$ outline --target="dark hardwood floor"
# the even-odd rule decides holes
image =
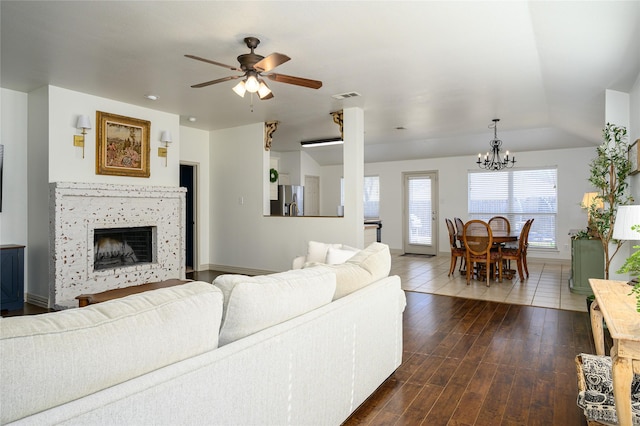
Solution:
[[[582,412],[576,405],[577,385],[574,358],[580,352],[595,353],[589,318],[587,313],[458,298],[411,292],[406,292],[408,304],[404,314],[404,362],[344,424],[355,425],[587,425]]]
[[[19,316],[28,315],[32,315],[50,312],[54,311],[52,310],[28,303],[24,303],[22,309],[10,310],[4,310],[0,311],[0,316],[5,317]]]

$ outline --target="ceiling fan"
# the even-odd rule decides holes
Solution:
[[[233,76],[229,76],[197,84],[190,86],[193,88],[200,88],[227,81],[243,78],[243,80],[232,89],[242,98],[246,92],[255,93],[257,92],[259,97],[264,100],[273,98],[273,94],[264,81],[263,76],[273,81],[317,89],[323,86],[321,81],[274,73],[268,73],[278,66],[290,60],[289,56],[279,53],[273,53],[265,57],[253,52],[260,42],[259,38],[253,37],[245,37],[244,41],[251,52],[237,56],[240,67],[228,65],[193,55],[185,55],[186,57],[230,69],[230,70],[242,72],[244,74]]]

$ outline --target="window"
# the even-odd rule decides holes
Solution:
[[[557,167],[537,169],[523,169],[504,171],[487,172],[483,171],[468,171],[468,215],[470,219],[477,219],[488,221],[492,216],[499,215],[507,217],[511,224],[511,232],[519,232],[526,221],[531,218],[535,219],[529,234],[529,246],[544,249],[557,249],[556,229],[557,211]]]
[[[379,218],[379,203],[380,199],[379,190],[379,176],[365,176],[364,179],[363,198],[364,206],[364,219]],[[341,205],[344,205],[344,178],[341,178]]]

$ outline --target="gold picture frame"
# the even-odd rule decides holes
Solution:
[[[96,174],[138,177],[150,177],[150,121],[97,111],[96,116],[97,129],[96,142]]]
[[[628,158],[631,163],[631,167],[630,174],[634,175],[640,172],[640,166],[638,162],[640,145],[640,139],[638,139],[628,147]]]

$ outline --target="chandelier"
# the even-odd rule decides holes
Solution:
[[[497,138],[497,123],[501,120],[496,118],[492,120],[493,124],[488,127],[494,129],[494,138],[489,143],[491,147],[491,152],[487,152],[484,156],[484,159],[479,152],[477,162],[476,162],[481,169],[494,170],[500,170],[504,168],[510,168],[514,166],[515,162],[515,156],[509,157],[509,151],[506,151],[503,159],[500,154],[501,150],[502,141]]]

